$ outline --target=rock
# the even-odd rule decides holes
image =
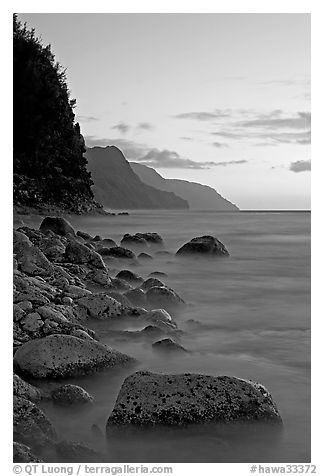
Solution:
[[[14,374],[13,377],[13,395],[15,396],[22,397],[28,400],[33,402],[37,402],[41,400],[41,393],[37,388],[23,380],[18,375]]]
[[[281,418],[269,392],[260,384],[233,377],[223,376],[216,377],[204,375],[192,374],[169,375],[155,374],[150,372],[140,371],[126,378],[119,392],[115,406],[107,422],[107,431],[111,426],[132,424],[143,426],[166,425],[186,425],[190,423],[216,422],[221,423],[240,421],[270,421],[276,423],[282,423]]]
[[[148,249],[148,245],[145,239],[141,237],[136,234],[136,235],[125,234],[122,239],[121,241],[121,245],[133,250],[144,250]]]
[[[155,350],[168,353],[173,352],[188,352],[185,348],[171,339],[170,338],[166,338],[161,340],[160,340],[152,344],[152,348]]]
[[[203,236],[201,237],[194,238],[189,242],[184,244],[176,253],[178,256],[194,254],[195,255],[201,255],[224,256],[229,256],[229,253],[224,245],[217,238],[210,236]]]
[[[41,463],[44,461],[39,458],[35,456],[30,447],[27,446],[21,443],[15,442],[14,440],[13,445],[13,462],[16,463]]]
[[[75,264],[89,264],[95,267],[95,268],[107,270],[101,256],[95,251],[90,249],[83,244],[79,243],[75,241],[70,241],[66,248],[65,257],[66,261]]]
[[[67,384],[59,387],[51,392],[51,396],[55,404],[64,406],[74,404],[82,404],[89,403],[93,401],[93,397],[80,386]]]
[[[132,285],[126,281],[123,280],[118,278],[112,278],[111,281],[111,285],[112,289],[119,291],[128,291],[133,289]]]
[[[123,310],[123,306],[117,301],[111,297],[106,294],[100,293],[95,293],[90,296],[84,297],[77,301],[78,305],[85,308],[90,318],[102,319],[113,318],[120,316]]]
[[[138,257],[139,260],[144,260],[142,261],[147,260],[145,261],[149,260],[153,260],[153,257],[151,255],[144,252],[143,252],[139,254]]]
[[[53,306],[45,306],[47,305],[36,308],[38,313],[44,320],[48,319],[55,322],[59,324],[64,324],[69,322],[69,321],[58,309]]]
[[[163,330],[169,332],[174,330],[177,329],[177,326],[168,312],[164,309],[155,309],[145,313],[142,317],[145,321],[153,325],[158,327]]]
[[[79,231],[77,231],[76,235],[82,238],[87,241],[88,240],[92,240],[93,238],[92,236],[85,232]]]
[[[49,260],[57,262],[62,261],[65,253],[65,244],[60,240],[56,234],[52,236],[46,236],[42,237],[38,244],[36,244],[39,248]]]
[[[109,238],[104,238],[101,242],[100,244],[105,246],[106,247],[110,248],[112,247],[116,247],[117,245],[117,243],[113,240]]]
[[[95,269],[93,270],[87,274],[86,279],[100,285],[104,286],[108,286],[111,282],[108,272],[106,269]]]
[[[138,275],[135,273],[129,270],[121,270],[116,276],[117,279],[121,279],[126,281],[130,283],[136,284],[140,284],[143,282],[143,278]]]
[[[162,251],[158,251],[154,254],[157,256],[169,256],[172,254],[169,251],[165,250],[160,250]]]
[[[96,242],[101,241],[102,241],[102,240],[101,236],[97,235],[93,238],[93,241],[98,241]]]
[[[37,275],[41,276],[43,275],[47,276],[53,273],[53,266],[39,248],[33,245],[27,237],[22,233],[14,231],[14,243],[13,252],[15,253],[16,259],[18,263],[18,269],[25,273],[29,275]]]
[[[56,437],[55,431],[52,425],[43,412],[35,404],[24,398],[15,396],[13,399],[13,432],[15,441],[37,448],[53,443]]]
[[[142,335],[148,336],[152,338],[156,338],[160,337],[163,333],[163,330],[158,327],[153,325],[148,325],[150,326],[147,326],[143,329],[140,331]]]
[[[176,292],[171,289],[164,286],[154,286],[147,290],[146,296],[147,302],[152,306],[163,308],[167,310],[173,310],[182,307],[186,304],[184,302]]]
[[[86,296],[93,294],[88,290],[84,288],[78,287],[80,286],[71,285],[67,285],[64,290],[64,294],[69,297],[75,299]]]
[[[162,237],[156,233],[152,232],[147,232],[145,233],[136,233],[136,237],[137,236],[144,239],[147,243],[149,243],[151,247],[162,247],[164,244]]]
[[[123,295],[129,300],[132,305],[138,306],[145,307],[146,301],[146,297],[145,293],[142,289],[138,288],[136,288],[128,291]]]
[[[21,374],[35,378],[57,378],[88,374],[101,369],[112,367],[119,364],[123,364],[132,360],[130,357],[117,351],[94,340],[82,339],[68,335],[59,335],[55,334],[43,338],[30,341],[20,347],[17,351],[14,357],[14,366],[19,370]]]
[[[62,300],[62,304],[66,305],[70,305],[69,306],[73,304],[73,301],[71,297],[63,297]]]
[[[128,299],[127,296],[115,291],[108,291],[107,294],[114,299],[120,303],[124,308],[131,307],[131,303]]]
[[[42,319],[40,315],[36,312],[32,313],[31,313],[24,317],[20,320],[20,324],[22,327],[24,331],[31,332],[35,332],[40,329],[43,325],[44,324]]]
[[[13,307],[13,320],[17,322],[18,321],[22,319],[26,314],[24,310],[18,305],[20,304],[14,304]]]
[[[75,232],[73,228],[69,222],[65,219],[61,217],[45,217],[40,226],[40,230],[43,232],[47,231],[51,231],[58,235],[64,236],[71,235],[75,236]]]
[[[73,329],[70,334],[72,336],[73,336],[77,337],[81,339],[85,339],[94,340],[94,338],[89,335],[85,330],[79,329]]]
[[[103,462],[103,456],[99,453],[92,449],[90,447],[83,443],[72,441],[68,441],[64,440],[56,444],[56,450],[57,454],[64,462],[73,463],[94,463]]]
[[[34,310],[33,309],[33,307],[31,302],[26,300],[27,301],[22,301],[17,304],[17,306],[19,306],[22,310],[26,312]]]
[[[141,290],[142,289],[145,291],[155,286],[165,286],[163,282],[156,278],[152,277],[151,277],[146,280],[145,280],[141,286]]]
[[[135,254],[130,250],[122,247],[120,247],[116,246],[118,247],[113,247],[109,248],[109,252],[105,255],[120,259],[124,259],[135,260],[136,258]]]

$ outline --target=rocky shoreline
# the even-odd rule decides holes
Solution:
[[[140,264],[141,260],[153,260],[155,254],[165,253],[163,238],[155,233],[125,234],[119,245],[108,237],[91,236],[81,230],[77,231],[62,216],[45,217],[38,230],[23,226],[14,230],[13,247],[13,293],[14,439],[14,462],[48,461],[50,454],[69,462],[99,462],[105,460],[103,456],[80,442],[60,440],[53,425],[38,405],[42,399],[50,399],[57,405],[95,404],[92,396],[79,386],[58,384],[49,392],[37,387],[36,381],[55,383],[56,379],[87,374],[114,367],[134,365],[134,358],[102,343],[91,327],[92,320],[136,322],[142,327],[136,331],[121,331],[126,338],[135,339],[148,335],[156,352],[187,352],[179,340],[180,332],[174,318],[178,311],[185,309],[186,304],[176,291],[163,284],[163,273],[154,273],[146,279],[128,269],[129,265]],[[107,423],[107,438],[112,430],[127,426],[187,425],[207,422],[264,421],[281,424],[281,417],[269,393],[262,385],[233,377],[189,374],[177,375],[154,374],[148,371],[134,373],[125,379]],[[214,237],[204,236],[192,239],[177,251],[177,256],[189,259],[201,256],[217,258],[230,255],[224,245]]]

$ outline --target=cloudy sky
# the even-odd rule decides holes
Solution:
[[[50,43],[58,61],[67,69],[67,78],[72,97],[77,99],[76,114],[88,146],[99,145],[116,145],[122,149],[127,159],[140,162],[155,168],[166,178],[180,178],[210,185],[243,209],[301,209],[310,207],[310,18],[308,14],[20,14],[19,18],[35,29],[45,44]]]

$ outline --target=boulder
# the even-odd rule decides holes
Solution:
[[[43,232],[47,231],[51,231],[58,235],[64,236],[71,235],[75,236],[75,232],[72,226],[67,220],[62,217],[47,217],[45,218],[44,218],[41,224],[39,229]]]
[[[43,275],[47,276],[53,274],[53,266],[46,257],[40,249],[32,244],[30,240],[22,233],[14,231],[14,242],[13,251],[18,264],[18,269],[25,273],[29,275],[37,275],[41,276]]]
[[[77,300],[77,304],[82,307],[85,308],[89,317],[99,319],[103,319],[114,318],[120,316],[123,310],[123,306],[117,301],[113,298],[103,293],[95,293],[90,296],[83,297]]]
[[[109,276],[107,269],[94,269],[87,274],[86,279],[86,280],[91,281],[97,284],[99,284],[103,286],[107,286],[111,284],[111,279]]]
[[[54,334],[44,338],[32,340],[20,346],[14,357],[14,365],[21,374],[35,378],[57,378],[88,374],[104,368],[108,368],[131,361],[130,357],[94,340],[80,338],[68,335],[62,335]]]
[[[30,447],[21,443],[15,442],[14,440],[13,445],[13,462],[16,463],[41,463],[44,461],[35,456]]]
[[[158,327],[162,330],[168,332],[175,330],[177,327],[176,323],[172,320],[172,318],[168,312],[164,309],[156,309],[149,311],[144,314],[141,316],[146,322],[150,324]]]
[[[121,241],[121,245],[133,250],[144,250],[148,249],[148,245],[145,239],[137,234],[135,235],[125,234],[122,239]]]
[[[78,236],[85,240],[85,241],[92,240],[93,238],[92,236],[85,232],[79,231],[77,231],[76,234]]]
[[[129,300],[132,305],[138,306],[145,307],[146,301],[146,297],[145,293],[142,289],[138,288],[136,288],[128,291],[123,295]]]
[[[168,353],[175,352],[188,352],[184,347],[177,343],[173,340],[169,338],[165,338],[165,339],[160,340],[152,344],[152,348],[157,351],[162,352]]]
[[[155,272],[152,272],[148,275],[151,277],[167,277],[167,274],[165,272],[157,271],[153,271]]]
[[[14,374],[13,377],[13,395],[15,396],[22,397],[28,400],[33,402],[37,402],[41,400],[41,394],[40,390],[25,381],[18,376],[19,375]]]
[[[104,255],[120,259],[124,259],[135,260],[136,258],[135,254],[130,250],[122,247],[120,247],[116,246],[118,247],[113,247],[109,248],[109,251]]]
[[[155,286],[165,286],[164,283],[157,278],[153,277],[151,277],[147,279],[142,283],[141,288],[142,289],[145,291],[146,291]]]
[[[136,233],[135,237],[136,236],[142,238],[148,243],[149,243],[151,247],[162,247],[164,244],[162,237],[158,234],[154,232],[146,232],[144,233]]]
[[[143,282],[143,278],[138,275],[135,273],[129,270],[121,270],[116,276],[117,279],[122,279],[130,283],[135,284],[140,284]]]
[[[54,442],[56,435],[54,428],[43,412],[32,402],[24,398],[14,396],[13,401],[13,432],[15,441],[31,446],[32,448],[43,447]]]
[[[107,431],[111,426],[128,424],[143,426],[166,425],[186,425],[192,423],[214,422],[223,423],[241,421],[268,421],[280,424],[282,421],[276,406],[267,390],[260,384],[234,377],[222,376],[217,377],[197,374],[164,375],[141,371],[126,378],[119,392],[115,406],[107,422]]]
[[[223,243],[222,243],[216,238],[212,236],[203,236],[194,238],[189,242],[185,243],[176,253],[177,256],[194,255],[229,256],[229,253]]]
[[[90,403],[93,401],[93,397],[81,387],[76,385],[67,384],[59,387],[51,392],[51,396],[54,403],[58,405],[67,406],[73,404],[81,404]]]
[[[169,288],[164,286],[152,286],[146,293],[146,299],[150,306],[154,306],[166,309],[167,311],[176,309],[184,306],[185,304],[184,302],[176,292]]]
[[[35,332],[41,329],[44,323],[41,317],[37,312],[33,312],[24,317],[20,320],[20,324],[24,331],[31,332]]]
[[[65,256],[65,260],[70,263],[75,264],[87,264],[91,265],[96,268],[107,270],[101,256],[95,251],[89,248],[83,244],[75,241],[70,241],[66,247]]]

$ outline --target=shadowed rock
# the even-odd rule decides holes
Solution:
[[[44,232],[45,231],[51,231],[58,235],[65,236],[69,235],[70,234],[74,236],[75,232],[71,224],[65,219],[61,217],[46,217],[42,222],[39,229]]]
[[[18,376],[19,375],[14,374],[13,377],[13,395],[19,397],[21,397],[33,402],[37,402],[41,400],[41,394],[40,390],[25,381]]]
[[[41,463],[44,461],[39,458],[32,452],[31,448],[26,445],[14,441],[13,444],[13,462],[16,463]]]
[[[224,256],[229,256],[229,253],[223,243],[220,242],[217,238],[210,236],[203,236],[194,238],[189,242],[185,243],[175,254],[179,256],[186,255],[201,255]]]
[[[154,306],[158,307],[163,308],[169,311],[185,306],[185,303],[175,291],[167,287],[163,286],[154,286],[147,290],[146,297],[147,301],[150,306]],[[150,279],[155,279],[154,277]]]
[[[88,339],[82,339],[68,335],[58,335],[54,334],[40,339],[36,339],[28,342],[19,347],[14,357],[14,366],[19,370],[21,374],[35,378],[54,378],[65,377],[88,374],[104,368],[112,367],[119,364],[124,364],[134,359],[94,340]]]
[[[126,281],[130,283],[136,284],[140,284],[143,282],[143,278],[138,275],[135,273],[129,270],[121,270],[116,276],[116,278],[125,280]]]
[[[122,425],[152,426],[157,425],[184,425],[192,423],[213,422],[218,422],[222,423],[240,421],[269,421],[280,424],[282,421],[276,406],[267,390],[260,384],[234,377],[222,376],[217,377],[195,374],[165,375],[142,371],[133,374],[126,378],[119,392],[115,406],[107,422],[107,432],[111,426]]]
[[[75,264],[89,264],[95,267],[95,268],[107,270],[101,256],[95,251],[89,248],[85,245],[81,243],[74,241],[70,241],[66,247],[65,256],[65,260],[70,263]]]
[[[157,351],[166,353],[177,352],[188,352],[185,348],[171,339],[170,338],[166,338],[161,340],[160,340],[152,344],[152,348]]]

